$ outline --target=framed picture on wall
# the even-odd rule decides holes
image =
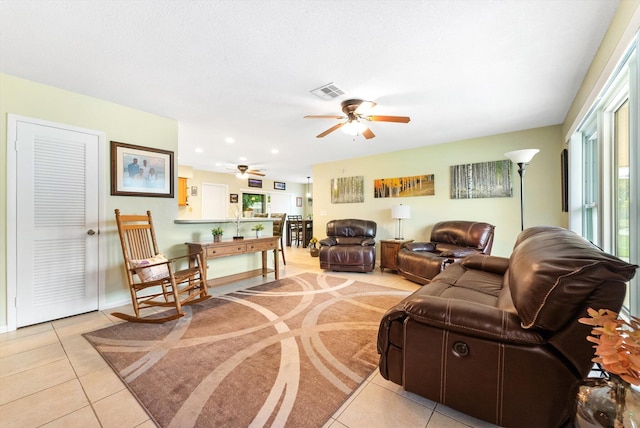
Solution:
[[[286,190],[286,183],[282,182],[279,182],[275,181],[274,184],[274,189],[279,190]]]
[[[364,176],[354,176],[352,177],[343,177],[331,179],[331,204],[346,203],[360,203],[364,202]]]
[[[230,203],[238,203],[239,199],[238,194],[230,194]]]
[[[262,188],[262,180],[260,179],[255,179],[249,178],[248,181],[248,186],[251,187],[258,188]]]
[[[302,207],[302,197],[296,197],[296,207]]]
[[[122,196],[141,196],[174,198],[173,158],[173,152],[164,150],[111,141],[111,195]]]
[[[511,177],[512,163],[509,159],[469,164],[454,165],[450,167],[450,199],[470,199],[487,198],[508,197],[512,197],[512,186]]]

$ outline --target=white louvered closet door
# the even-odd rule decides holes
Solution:
[[[20,122],[17,129],[17,168],[18,182],[17,205],[17,288],[16,303],[17,327],[29,325],[98,309],[98,291],[99,247],[98,234],[99,216],[98,161],[99,139],[94,135],[77,131],[24,122]]]

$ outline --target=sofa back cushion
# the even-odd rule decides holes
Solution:
[[[585,301],[601,283],[616,281],[626,282],[633,277],[638,266],[629,264],[612,255],[605,253],[583,238],[568,230],[558,227],[533,227],[522,232],[519,236],[509,261],[508,283],[514,305],[518,312],[524,328],[539,328],[551,331],[558,331],[567,321],[586,315],[575,313],[583,306]]]
[[[328,237],[334,237],[338,241],[338,237],[349,238],[353,238],[357,237],[362,238],[374,238],[376,235],[376,223],[372,221],[356,219],[342,219],[338,220],[333,220],[328,222],[326,226],[326,233]],[[343,245],[350,240],[341,239]],[[353,243],[356,244],[355,239]]]
[[[487,223],[464,221],[445,221],[434,224],[431,234],[430,242],[447,243],[457,246],[473,248],[489,255],[495,227]]]

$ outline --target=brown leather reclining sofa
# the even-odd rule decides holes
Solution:
[[[410,280],[422,284],[427,284],[449,264],[461,261],[465,257],[472,254],[491,254],[495,227],[487,223],[467,221],[444,221],[435,224],[431,232],[430,242],[414,242],[405,244],[398,254],[397,261],[398,273]]]
[[[572,232],[558,227],[535,227],[526,230],[519,235],[510,258],[471,254],[460,263],[450,265],[430,282],[389,310],[382,319],[378,335],[379,368],[383,377],[403,386],[406,390],[497,425],[509,427],[560,427],[570,421],[571,392],[575,382],[587,376],[592,366],[593,348],[586,339],[591,327],[578,323],[577,319],[587,315],[587,308],[620,310],[626,291],[625,283],[633,277],[637,267],[605,253]]]
[[[319,254],[320,268],[328,270],[354,272],[370,272],[374,270],[376,257],[375,246],[375,239],[377,227],[376,223],[372,221],[356,219],[342,219],[329,221],[326,226],[327,237],[319,241],[320,247]]]

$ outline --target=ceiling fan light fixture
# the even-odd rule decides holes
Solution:
[[[247,178],[248,178],[249,174],[247,173],[248,167],[247,165],[238,165],[237,168],[239,170],[237,174],[236,173],[236,177],[240,179]]]
[[[367,126],[358,120],[352,120],[341,127],[342,131],[348,135],[355,136],[361,135],[367,128]]]

